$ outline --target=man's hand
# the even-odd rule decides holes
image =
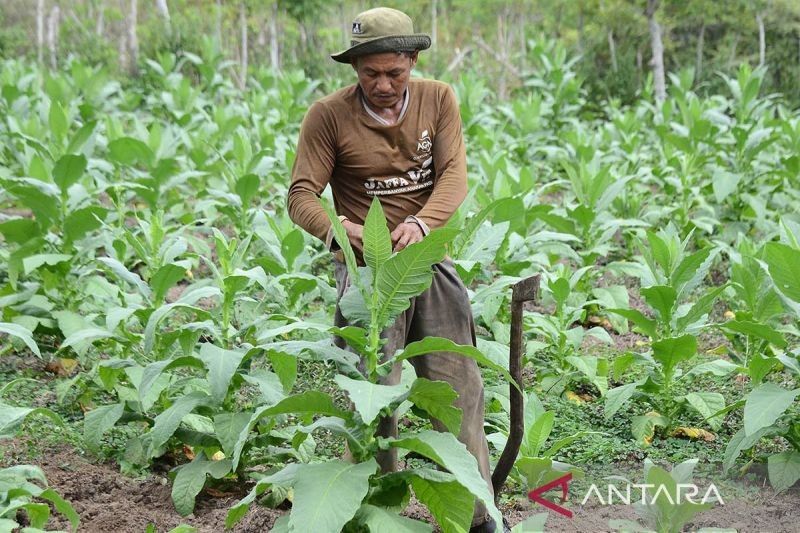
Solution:
[[[344,220],[342,223],[347,233],[350,242],[353,247],[360,251],[363,251],[363,225],[358,224],[354,223],[349,220]]]
[[[416,223],[410,222],[405,222],[400,224],[399,224],[391,234],[391,237],[395,252],[398,252],[413,243],[420,242],[423,238],[423,234],[421,228]]]

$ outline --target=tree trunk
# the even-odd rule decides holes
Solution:
[[[222,5],[221,0],[216,0],[216,12],[215,29],[215,33],[218,45],[221,51],[223,47],[222,42]]]
[[[132,76],[138,76],[138,60],[139,48],[137,32],[138,10],[138,0],[129,0],[128,10],[125,21],[125,27],[127,55],[127,71]]]
[[[583,61],[584,51],[584,20],[583,1],[580,1],[578,5],[577,35],[577,46],[578,52],[581,57],[581,61]]]
[[[437,48],[436,48],[438,37],[438,0],[433,0],[431,3],[431,34],[432,52],[434,59],[437,54]]]
[[[43,62],[44,58],[44,47],[45,35],[44,31],[45,5],[45,0],[38,0],[36,8],[36,17],[37,39],[37,59],[40,66]]]
[[[507,55],[508,49],[505,42],[505,31],[506,27],[504,14],[498,14],[497,23],[497,50],[500,51],[502,58],[507,61]],[[501,68],[498,78],[498,97],[501,101],[507,99],[507,78],[505,69]]]
[[[163,21],[166,28],[168,32],[171,32],[171,21],[167,0],[156,0],[156,9],[159,15]]]
[[[612,69],[614,72],[618,72],[618,64],[614,39],[613,30],[608,30],[608,42],[609,46]]]
[[[248,39],[247,16],[247,9],[245,3],[241,1],[240,6],[240,19],[241,41],[240,47],[241,51],[240,55],[241,59],[241,67],[239,81],[239,85],[242,90],[246,87],[248,70]]]
[[[655,14],[659,6],[660,0],[648,0],[646,12],[651,38],[652,58],[651,62],[653,69],[655,96],[657,101],[662,102],[666,97],[665,78],[665,74],[663,58],[663,45],[661,37],[661,29],[655,17]]]
[[[730,70],[733,66],[736,59],[736,55],[739,37],[737,33],[733,38],[733,42],[731,48],[731,52],[728,61],[727,69]]]
[[[95,25],[95,33],[98,37],[102,37],[104,33],[104,19],[105,7],[102,0],[99,3],[97,15]]]
[[[58,5],[54,5],[50,12],[47,23],[47,45],[49,53],[50,64],[53,69],[57,68],[57,50],[60,16],[60,8]]]
[[[270,58],[271,66],[274,72],[279,72],[281,68],[280,61],[279,39],[278,30],[278,6],[277,1],[273,1],[272,6],[272,13],[269,24],[270,32]]]
[[[701,76],[702,72],[703,58],[704,36],[706,27],[704,22],[703,22],[699,31],[696,52],[695,75],[695,80],[699,80]]]
[[[637,77],[637,88],[641,88],[643,68],[643,56],[641,46],[637,46],[636,55]]]
[[[761,14],[759,12],[756,16],[759,34],[759,67],[763,67],[765,64],[765,56],[766,52],[765,33],[764,22]]]

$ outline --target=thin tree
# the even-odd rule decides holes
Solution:
[[[128,8],[125,20],[125,42],[127,67],[126,69],[130,75],[134,76],[138,75],[138,64],[139,46],[137,32],[138,8],[138,0],[129,0]]]
[[[661,29],[655,17],[656,12],[659,6],[660,0],[648,0],[647,7],[645,13],[647,17],[651,39],[652,57],[651,64],[653,68],[655,96],[657,101],[661,102],[666,98],[665,75],[663,56],[663,45],[661,37]]]
[[[156,5],[156,9],[164,24],[167,30],[168,34],[171,33],[171,20],[167,0],[156,0],[155,5]]]
[[[240,2],[240,12],[241,50],[240,54],[241,60],[240,69],[239,86],[243,91],[246,86],[248,70],[248,38],[247,15],[247,8],[245,2]]]
[[[703,60],[704,37],[705,35],[706,25],[704,21],[703,21],[700,28],[697,41],[696,53],[695,70],[695,79],[699,80],[702,72]]]
[[[756,13],[756,19],[758,27],[759,37],[759,67],[763,67],[765,64],[766,47],[765,38],[765,30],[763,18],[761,13]]]
[[[60,18],[60,8],[57,4],[52,7],[47,23],[47,43],[50,59],[50,64],[53,69],[57,68],[57,49]]]
[[[280,71],[281,67],[280,60],[278,14],[279,13],[277,0],[272,2],[272,12],[269,22],[270,44],[270,59],[271,67],[274,72]]]
[[[37,59],[39,64],[42,64],[44,59],[44,48],[45,34],[44,30],[45,22],[44,24],[45,14],[45,0],[38,0],[36,8],[36,17],[37,39]]]
[[[610,53],[611,62],[613,71],[616,72],[618,71],[618,64],[613,29],[610,29],[607,36]]]

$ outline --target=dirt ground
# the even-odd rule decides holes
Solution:
[[[171,502],[169,484],[165,478],[153,475],[142,481],[123,476],[115,464],[95,464],[66,447],[44,455],[37,463],[44,471],[51,486],[72,504],[81,518],[80,532],[143,532],[150,523],[160,532],[165,532],[181,524],[193,525],[201,532],[222,532],[227,512],[245,493],[211,495],[204,491],[198,498],[194,514],[183,518],[176,513]],[[701,528],[723,528],[744,533],[757,532],[800,532],[800,491],[796,488],[777,496],[768,487],[752,499],[726,499],[726,504],[700,514],[686,531],[695,531]],[[571,532],[592,532],[611,531],[608,520],[621,518],[635,520],[637,516],[631,507],[620,505],[608,507],[590,499],[585,507],[576,502],[569,506],[575,514],[571,519],[551,512],[546,524],[546,531]],[[233,531],[240,532],[267,532],[279,516],[285,512],[254,506]],[[512,526],[533,514],[544,512],[544,508],[521,499],[501,509]],[[431,520],[425,508],[414,502],[407,511],[407,515],[424,520]],[[68,522],[55,514],[48,527],[68,528]]]

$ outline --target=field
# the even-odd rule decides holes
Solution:
[[[379,332],[430,279],[430,265],[449,255],[468,287],[479,336],[477,349],[430,338],[406,347],[397,360],[447,348],[481,363],[486,389],[486,432],[495,462],[509,434],[508,356],[511,286],[523,277],[541,275],[540,297],[524,313],[526,419],[522,448],[496,508],[520,531],[674,531],[721,528],[743,531],[794,531],[800,502],[800,383],[800,115],[777,95],[762,93],[763,70],[742,66],[720,94],[702,98],[694,92],[691,70],[671,75],[667,99],[658,103],[647,89],[633,106],[591,104],[567,54],[555,44],[536,46],[536,67],[507,101],[498,101],[478,72],[452,81],[460,102],[469,161],[469,195],[456,216],[418,248],[392,255],[379,204],[370,212],[365,239],[366,270],[351,269],[360,286],[346,305],[363,327],[332,328],[336,295],[331,257],[322,244],[295,226],[285,212],[285,200],[299,126],[308,104],[337,83],[257,69],[244,92],[237,88],[222,57],[165,54],[148,61],[139,80],[115,79],[106,71],[74,60],[59,71],[43,71],[23,61],[4,61],[0,70],[0,489],[0,531],[20,526],[91,531],[263,531],[400,531],[466,531],[475,497],[490,500],[470,456],[454,437],[462,420],[450,386],[405,375],[400,386],[380,387]],[[648,482],[662,494],[635,505],[606,506],[595,498],[581,503],[593,483],[605,494],[610,475],[617,486]],[[569,519],[527,500],[526,493],[571,472]],[[713,483],[726,504],[690,502],[666,497],[693,480],[703,490]],[[404,413],[400,439],[379,439],[374,436],[379,413],[398,408]],[[400,448],[404,472],[380,476],[374,456],[387,447]],[[392,284],[390,271],[405,272],[417,282],[404,293]],[[451,432],[432,432],[427,416],[438,418]],[[332,344],[334,334],[351,346],[349,352]],[[343,461],[346,442],[355,462]]]

